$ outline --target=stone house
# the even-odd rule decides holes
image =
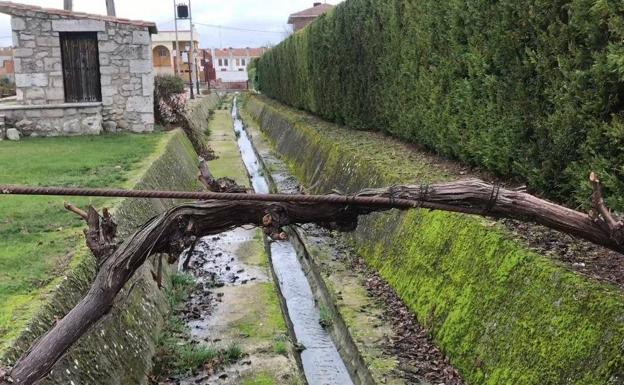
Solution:
[[[153,131],[154,125],[153,96],[154,80],[152,65],[151,34],[157,33],[155,23],[33,6],[0,1],[0,13],[10,14],[13,34],[15,76],[17,100],[14,104],[0,104],[0,115],[5,116],[7,127],[14,126],[25,136],[50,136],[96,134],[106,131],[113,132],[120,130],[139,132]]]

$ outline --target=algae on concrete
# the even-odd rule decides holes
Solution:
[[[624,295],[620,289],[571,272],[559,263],[532,251],[502,226],[491,220],[449,213],[415,210],[405,213],[393,212],[371,215],[362,219],[353,237],[358,250],[394,289],[432,335],[469,383],[495,385],[510,383],[519,385],[560,384],[588,385],[617,384],[624,382]],[[366,187],[411,183],[426,183],[460,177],[455,167],[434,162],[410,146],[374,133],[349,130],[280,105],[263,97],[252,96],[244,108],[253,116],[281,154],[290,162],[296,175],[321,194],[334,189],[350,192]]]

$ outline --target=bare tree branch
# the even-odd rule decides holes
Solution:
[[[218,200],[180,205],[150,220],[109,255],[103,258],[101,267],[89,292],[74,308],[49,331],[34,343],[26,353],[19,359],[10,373],[15,384],[31,385],[43,378],[66,351],[96,322],[111,309],[118,293],[149,256],[156,253],[167,253],[171,257],[177,256],[190,245],[190,240],[222,232],[244,225],[263,226],[266,233],[277,239],[281,237],[282,227],[293,224],[314,223],[332,229],[347,231],[355,229],[358,217],[375,211],[391,210],[393,199],[414,203],[402,208],[418,207],[492,217],[506,217],[537,223],[590,241],[623,253],[621,220],[617,220],[604,204],[598,178],[594,175],[591,180],[594,188],[593,205],[598,214],[587,215],[519,191],[510,190],[478,180],[468,180],[430,185],[393,187],[385,189],[369,189],[348,197],[291,196],[273,196],[249,194],[243,199]],[[107,226],[102,222],[113,221],[105,211],[102,219],[91,207],[88,212],[89,232]],[[367,197],[390,198],[387,205],[366,205]],[[0,380],[0,384],[7,385],[9,380]]]

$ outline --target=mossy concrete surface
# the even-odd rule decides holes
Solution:
[[[163,323],[163,317],[167,310],[167,301],[151,276],[154,261],[150,259],[135,275],[122,291],[110,313],[91,328],[55,366],[50,374],[41,384],[75,385],[114,384],[126,385],[146,383],[146,376],[152,365],[151,358],[154,351],[154,341]],[[64,276],[60,279],[56,288],[11,348],[4,355],[3,362],[10,364],[39,336],[46,332],[58,319],[63,317],[83,296],[89,288],[97,268],[94,259],[86,247],[77,245],[74,258]],[[196,155],[190,143],[181,131],[177,130],[165,135],[149,158],[145,160],[146,167],[134,177],[131,186],[140,189],[188,190],[200,189],[195,179],[197,166]],[[119,225],[120,239],[132,232],[135,228],[174,204],[174,200],[160,199],[125,199],[112,202],[113,214]]]
[[[531,251],[495,221],[451,213],[414,210],[402,213],[396,211],[364,217],[353,236],[357,249],[372,267],[378,270],[415,314],[470,384],[500,385],[575,384],[622,384],[624,379],[624,295],[616,287],[575,274],[559,263]],[[254,117],[280,153],[290,162],[293,172],[316,192],[324,193],[334,189],[350,192],[366,187],[411,183],[427,183],[460,177],[451,167],[434,161],[410,146],[374,133],[356,131],[330,124],[260,96],[251,96],[243,108]]]
[[[383,349],[395,336],[392,328],[382,322],[384,309],[377,300],[369,295],[365,286],[365,277],[354,269],[349,263],[345,263],[348,257],[345,250],[337,249],[335,243],[330,243],[328,237],[314,228],[299,229],[294,227],[289,233],[291,241],[301,256],[300,260],[323,313],[330,319],[326,328],[331,334],[339,349],[341,356],[357,384],[371,384],[404,385],[405,381],[398,376],[400,359]],[[288,166],[277,157],[266,137],[244,109],[241,114],[245,121],[245,128],[252,138],[254,146],[263,164],[273,192],[285,192],[283,182],[288,179],[289,173]]]
[[[299,373],[294,355],[294,348],[288,336],[288,330],[280,305],[278,290],[271,276],[268,256],[265,251],[263,240],[264,236],[260,229],[239,229],[229,231],[228,240],[217,240],[212,243],[213,252],[232,256],[232,260],[241,271],[253,276],[253,280],[243,283],[230,283],[210,290],[218,301],[205,321],[201,321],[201,327],[192,333],[195,338],[200,337],[200,346],[207,345],[220,350],[226,349],[230,346],[239,346],[246,357],[240,362],[235,363],[212,376],[217,378],[223,374],[228,374],[222,379],[206,379],[202,372],[196,379],[207,383],[213,380],[226,384],[300,385],[304,383]],[[217,158],[208,162],[211,172],[217,177],[228,177],[233,179],[240,185],[249,186],[249,179],[236,142],[230,109],[215,110],[208,125],[209,143]]]

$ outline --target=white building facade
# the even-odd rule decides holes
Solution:
[[[231,83],[248,82],[247,66],[253,58],[259,57],[267,51],[267,48],[262,47],[260,48],[239,48],[213,49],[212,53],[213,61],[213,65],[216,72],[216,80],[226,83]]]

